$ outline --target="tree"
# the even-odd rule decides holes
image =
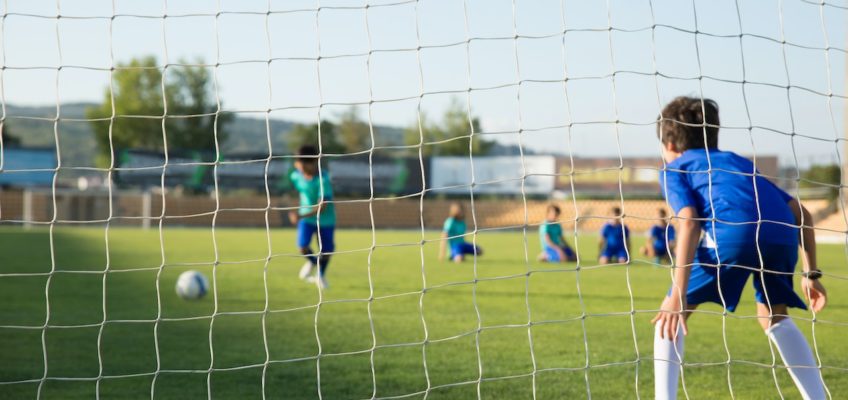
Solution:
[[[351,106],[348,110],[341,115],[338,124],[338,136],[347,153],[352,153],[359,152],[370,149],[372,146],[371,131],[369,125],[364,121],[359,118],[357,106]]]
[[[164,77],[154,56],[133,59],[128,63],[119,65],[112,74],[113,82],[112,87],[105,90],[103,104],[86,109],[86,117],[91,120],[99,152],[98,164],[107,165],[111,162],[113,149],[129,148],[155,150],[164,150],[166,138],[169,150],[178,149],[209,151],[214,150],[215,141],[223,141],[225,137],[224,125],[231,121],[231,116],[217,113],[218,107],[212,96],[211,80],[207,71],[202,67],[171,67]],[[163,137],[163,119],[167,99],[167,116],[164,127],[167,137]],[[214,129],[217,119],[217,138]],[[111,119],[113,112],[113,98],[115,119]]]
[[[319,128],[318,124],[296,124],[289,133],[288,143],[291,151],[296,152],[299,147],[305,145],[312,145],[319,149],[322,154],[341,154],[345,152],[345,147],[339,141],[336,133],[337,127],[332,122],[326,121],[321,121],[320,126],[321,140],[319,146],[318,136]]]
[[[493,142],[482,139],[479,135],[481,130],[478,118],[472,118],[469,124],[467,110],[454,98],[442,118],[441,124],[432,123],[423,114],[420,130],[417,123],[406,129],[406,144],[411,145],[423,144],[422,151],[425,156],[455,156],[460,155],[465,156],[469,155],[469,140],[473,139],[471,149],[473,154],[484,155],[491,150]],[[473,138],[471,136],[473,130]]]
[[[8,122],[4,122],[0,127],[0,131],[2,135],[3,145],[6,146],[20,146],[22,143],[21,138],[12,134],[13,131],[9,128]]]
[[[799,183],[800,188],[827,188],[827,198],[833,200],[839,196],[839,186],[841,182],[841,169],[839,165],[834,164],[828,165],[819,165],[811,166],[800,174],[802,179]],[[832,186],[823,186],[822,184],[834,185]]]

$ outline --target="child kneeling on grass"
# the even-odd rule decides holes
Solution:
[[[446,251],[446,242],[450,250],[450,259],[458,263],[463,262],[466,255],[473,255],[478,256],[482,255],[482,249],[478,246],[472,244],[465,241],[464,237],[466,230],[464,207],[459,203],[453,203],[450,207],[450,212],[449,216],[444,222],[442,234],[442,240],[440,248],[439,259],[443,261]]]
[[[562,227],[558,221],[561,211],[557,205],[551,204],[547,207],[546,214],[546,220],[539,226],[539,230],[542,248],[542,253],[538,255],[538,260],[544,262],[567,262],[576,261],[576,254],[564,239]]]

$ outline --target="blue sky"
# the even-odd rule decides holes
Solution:
[[[60,0],[58,20],[56,1],[17,0],[6,3],[3,31],[3,95],[8,104],[41,105],[77,101],[100,101],[109,79],[108,67],[136,56],[154,55],[163,63],[203,60],[216,75],[224,108],[260,118],[271,108],[271,117],[307,121],[336,116],[352,104],[374,101],[369,110],[373,123],[405,126],[414,123],[419,105],[429,116],[437,116],[454,97],[471,102],[472,115],[481,119],[483,130],[504,143],[518,143],[518,129],[525,130],[520,140],[530,148],[580,156],[659,155],[652,123],[663,103],[678,95],[704,95],[718,100],[722,111],[722,146],[746,154],[778,154],[787,163],[796,154],[801,164],[835,160],[839,149],[834,140],[844,132],[846,53],[847,0],[830,0],[824,6],[799,0],[772,1],[750,0],[650,0],[570,1],[550,0],[392,0],[366,1],[252,1],[146,0],[101,0]],[[361,106],[363,118],[370,107]]]

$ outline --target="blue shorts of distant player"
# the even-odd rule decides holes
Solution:
[[[549,246],[545,246],[544,250],[546,257],[547,261],[552,262],[561,262],[567,260],[561,260],[558,252],[556,248]],[[565,255],[567,259],[574,259],[575,255],[574,251],[568,246],[560,246],[560,248]]]
[[[314,222],[302,220],[298,222],[297,229],[297,243],[299,248],[305,248],[309,247],[313,237],[317,234],[319,241],[319,247],[318,251],[322,253],[330,253],[335,250],[334,237],[334,226],[319,226]]]
[[[628,259],[628,253],[624,247],[612,247],[606,246],[602,251],[600,255],[602,257],[606,257],[611,260],[620,260],[618,259],[624,260]]]
[[[790,307],[806,309],[805,303],[793,290],[793,274],[798,258],[797,246],[769,244],[759,244],[759,253],[755,246],[747,245],[743,246],[721,245],[718,249],[702,247],[697,249],[690,277],[687,295],[688,304],[695,305],[707,302],[722,304],[729,311],[735,311],[749,276],[753,275],[756,302],[771,305],[785,304]]]
[[[473,255],[482,255],[482,249],[478,246],[476,246],[471,243],[466,242],[458,242],[450,245],[450,258],[453,259],[458,256]]]

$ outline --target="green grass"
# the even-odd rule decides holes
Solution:
[[[477,239],[487,252],[476,265],[437,262],[437,242],[425,243],[422,269],[420,232],[377,231],[373,253],[371,231],[339,231],[336,237],[340,253],[332,261],[329,277],[332,288],[321,298],[315,288],[296,279],[303,260],[293,254],[294,233],[287,229],[272,230],[269,247],[264,230],[207,230],[164,227],[162,249],[158,232],[123,228],[56,229],[53,238],[55,273],[51,276],[50,233],[46,230],[0,229],[0,349],[0,382],[31,381],[17,384],[0,384],[0,398],[35,398],[47,364],[41,398],[151,398],[206,398],[210,387],[213,398],[277,398],[333,398],[368,398],[420,393],[409,397],[434,399],[497,398],[586,398],[587,386],[595,398],[653,397],[651,318],[670,282],[668,270],[637,262],[630,266],[593,267],[596,254],[595,236],[580,236],[578,244],[585,262],[578,273],[573,265],[547,265],[532,261],[539,247],[535,233],[528,237],[529,256],[521,232],[481,233]],[[709,305],[691,319],[686,355],[685,382],[690,398],[729,398],[728,375],[737,398],[771,399],[777,396],[768,341],[754,319],[753,291],[749,286],[738,311],[726,319],[727,351],[724,346],[720,308]],[[848,397],[847,325],[848,313],[842,294],[848,289],[846,280],[825,279],[832,301],[815,326],[817,343],[827,384],[834,398]],[[179,272],[197,268],[215,282],[217,295],[193,302],[177,298],[173,287]],[[844,276],[844,247],[821,245],[821,265]],[[799,398],[785,369],[776,368],[777,383],[786,398]],[[800,320],[799,324],[810,338],[810,322]],[[9,276],[15,273],[44,273],[37,276]],[[49,328],[41,329],[46,319],[49,299]]]

